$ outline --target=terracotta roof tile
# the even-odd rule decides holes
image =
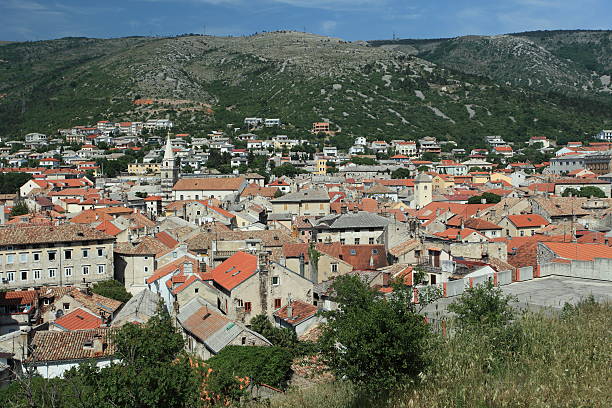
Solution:
[[[39,363],[55,361],[76,360],[81,360],[99,358],[107,358],[113,356],[115,352],[115,348],[112,339],[112,335],[116,329],[104,328],[96,328],[98,329],[67,331],[38,331],[34,334],[34,338],[32,343],[34,347],[33,351],[27,361],[34,363]],[[98,353],[91,347],[85,347],[86,344],[91,345],[95,336],[99,336],[103,346],[102,352]]]
[[[101,327],[103,323],[102,319],[88,311],[78,308],[77,309],[55,320],[52,324],[63,330],[69,331],[73,330],[94,329]]]
[[[78,224],[62,224],[55,226],[25,226],[0,228],[0,245],[4,246],[11,245],[38,244],[42,244],[62,242],[74,242],[98,240],[114,240],[114,237],[103,232],[87,226]]]
[[[212,280],[227,290],[231,290],[255,274],[257,270],[257,256],[240,251],[239,251],[223,262],[218,266],[204,275],[204,280]]]

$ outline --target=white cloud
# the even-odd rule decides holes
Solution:
[[[323,21],[321,24],[321,29],[323,33],[328,34],[332,34],[335,30],[337,26],[337,22],[332,20],[326,20],[328,21]]]

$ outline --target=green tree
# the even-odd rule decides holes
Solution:
[[[567,188],[563,191],[562,196],[565,197],[581,197],[580,192],[578,189],[572,188]]]
[[[406,168],[397,168],[399,169],[395,170],[391,173],[391,178],[394,179],[405,179],[410,177],[411,175],[411,171]]]
[[[355,164],[358,165],[374,165],[378,164],[377,160],[372,158],[366,157],[352,157],[350,161]]]
[[[115,280],[107,280],[94,283],[92,288],[92,292],[105,297],[120,301],[124,303],[128,301],[132,296],[125,288],[123,284]]]
[[[173,325],[170,317],[160,304],[157,314],[142,325],[129,324],[122,327],[115,335],[113,339],[116,350],[116,356],[121,362],[101,369],[91,365],[83,365],[66,377],[78,376],[85,386],[87,407],[183,407],[196,405],[199,397],[200,379],[187,356],[182,354],[184,343],[183,337]]]
[[[468,204],[481,204],[482,200],[484,200],[488,204],[492,204],[499,203],[501,200],[501,196],[498,195],[493,193],[486,192],[482,194],[482,195],[470,197],[468,200]]]
[[[30,211],[27,205],[24,201],[20,201],[15,204],[12,208],[10,214],[12,216],[18,216],[28,214]]]
[[[292,178],[300,174],[309,173],[306,171],[298,168],[288,163],[283,164],[283,165],[276,167],[272,170],[272,174],[278,178],[283,177],[288,177]]]
[[[491,282],[487,282],[468,289],[454,302],[448,306],[448,310],[456,314],[456,321],[460,329],[475,329],[480,330],[484,327],[499,327],[506,326],[514,317],[514,313],[510,304],[514,297],[504,294],[500,287],[495,287]]]
[[[598,187],[592,186],[581,187],[579,195],[580,194],[581,197],[585,197],[589,198],[592,197],[601,198],[605,198],[606,196],[605,192]]]
[[[327,363],[338,378],[346,378],[368,391],[377,394],[382,393],[398,385],[417,380],[418,376],[427,367],[426,345],[431,333],[423,317],[416,312],[411,301],[412,293],[411,288],[403,285],[395,285],[393,293],[387,298],[371,289],[356,276],[340,276],[332,286],[335,293],[334,299],[338,304],[338,310],[323,313],[327,319],[320,340],[323,355]]]
[[[287,328],[280,328],[274,327],[268,318],[265,314],[261,314],[254,317],[251,321],[251,329],[262,335],[270,341],[273,345],[288,348],[292,348],[297,345],[298,341],[295,331]]]
[[[256,384],[265,384],[285,389],[292,372],[291,367],[293,355],[288,349],[274,346],[252,346],[248,347],[238,346],[226,346],[221,352],[207,361],[207,362],[214,371],[225,372],[229,372],[238,377],[249,377]]]
[[[0,193],[5,194],[13,194],[17,192],[21,186],[22,186],[28,181],[32,179],[32,175],[28,173],[18,172],[10,173],[0,173]]]

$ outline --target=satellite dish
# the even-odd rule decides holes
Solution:
[[[64,314],[63,310],[59,309],[60,310],[57,310],[55,315],[56,319],[57,319],[63,316]]]

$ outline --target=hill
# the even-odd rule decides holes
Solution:
[[[463,72],[485,76],[500,83],[545,91],[553,90],[565,93],[590,97],[601,97],[608,100],[612,94],[610,86],[610,76],[612,72],[612,31],[567,30],[563,31],[538,31],[492,36],[467,36],[454,38],[427,40],[371,41],[372,45],[394,50],[399,50]]]
[[[0,137],[19,138],[31,131],[55,132],[58,128],[94,123],[98,120],[142,120],[152,117],[167,117],[176,121],[178,130],[197,135],[211,129],[224,128],[228,123],[241,124],[245,116],[279,117],[289,125],[285,133],[304,135],[314,121],[329,119],[341,133],[330,142],[346,148],[355,136],[362,135],[371,140],[400,138],[411,139],[432,135],[442,140],[453,140],[465,147],[482,146],[484,135],[499,134],[511,141],[524,141],[533,135],[544,135],[562,140],[587,138],[611,124],[612,103],[600,86],[593,86],[579,93],[568,91],[568,85],[533,87],[536,75],[531,76],[532,86],[520,86],[529,78],[523,75],[520,81],[504,81],[495,75],[489,75],[490,65],[477,62],[481,54],[511,48],[515,42],[535,43],[528,35],[489,39],[420,40],[395,44],[351,42],[299,32],[274,32],[245,37],[182,36],[170,38],[136,37],[113,39],[66,38],[57,40],[6,44],[0,47]],[[559,58],[550,51],[537,60],[552,66],[545,71],[558,74],[559,83],[568,84],[576,78],[587,82],[587,76],[577,62],[554,64]],[[490,50],[474,54],[458,53],[455,43],[483,44],[492,42]],[[499,59],[506,65],[518,64],[521,59],[506,51]],[[134,99],[153,98],[151,105],[134,105]],[[607,62],[599,53],[589,51],[606,70]],[[451,63],[449,55],[454,53],[459,62]]]

